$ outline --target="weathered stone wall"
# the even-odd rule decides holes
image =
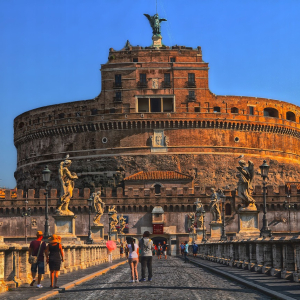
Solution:
[[[257,170],[263,159],[267,159],[271,164],[270,184],[277,187],[287,181],[300,181],[299,155],[300,143],[300,112],[299,107],[285,102],[257,97],[218,96],[210,92],[208,84],[208,63],[203,62],[201,48],[195,49],[177,46],[157,49],[134,47],[117,51],[110,49],[109,62],[101,66],[102,78],[102,90],[100,95],[92,100],[73,102],[39,108],[26,112],[15,118],[14,125],[14,140],[18,155],[15,176],[18,188],[28,189],[42,187],[41,172],[46,163],[53,173],[51,184],[53,188],[59,188],[57,173],[59,162],[69,153],[73,163],[70,169],[80,175],[76,183],[78,188],[119,186],[122,178],[116,179],[116,171],[121,172],[123,177],[140,171],[167,170],[188,173],[193,169],[198,169],[196,183],[202,187],[219,184],[233,186],[235,182],[237,159],[241,154],[245,154],[245,160],[252,159]],[[138,97],[170,97],[173,101],[173,112],[138,112]],[[169,140],[165,153],[153,153],[151,147],[151,137],[156,129],[162,129]],[[146,86],[139,86],[140,74],[146,74]],[[170,74],[170,84],[167,88],[164,83],[166,73]],[[192,72],[196,78],[193,84],[188,83],[188,77]],[[121,85],[116,85],[115,75],[122,75]],[[195,97],[190,100],[188,92],[194,92]],[[116,102],[116,93],[121,93],[121,98]],[[156,87],[152,86],[154,79],[159,83]],[[133,57],[139,61],[133,63]],[[176,62],[171,62],[172,57]],[[254,183],[259,184],[259,179]]]

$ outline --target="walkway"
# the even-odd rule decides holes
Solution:
[[[153,268],[154,274],[152,282],[134,283],[130,283],[130,275],[129,266],[126,264],[108,272],[106,274],[89,281],[64,292],[49,299],[74,300],[118,299],[127,300],[131,299],[140,300],[163,299],[181,300],[193,299],[197,300],[214,299],[230,300],[237,299],[242,300],[273,299],[265,295],[241,285],[220,277],[210,272],[191,264],[185,264],[181,259],[170,257],[166,260],[159,260],[155,257],[153,263]]]

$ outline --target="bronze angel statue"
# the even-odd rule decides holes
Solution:
[[[252,183],[254,175],[254,166],[253,162],[249,160],[248,163],[248,167],[247,164],[244,160],[240,160],[239,162],[239,166],[237,168],[239,172],[238,176],[237,177],[239,178],[237,191],[238,189],[238,195],[241,199],[243,202],[245,206],[244,206],[243,210],[256,210],[256,208],[255,201],[251,195],[253,190]]]
[[[144,14],[147,18],[149,21],[151,27],[153,31],[153,35],[159,35],[161,34],[160,27],[160,23],[163,21],[167,21],[167,20],[163,18],[161,20],[158,15],[159,14],[155,14],[154,16],[147,15],[149,14]]]

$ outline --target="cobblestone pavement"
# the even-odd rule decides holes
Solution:
[[[201,268],[188,263],[185,264],[181,259],[170,257],[166,260],[159,260],[155,257],[153,261],[153,282],[130,283],[130,272],[128,264],[123,265],[103,275],[49,299],[79,300],[110,299],[108,300],[119,299],[125,300],[128,299],[141,300],[160,299],[164,300],[171,299],[181,300],[193,299],[198,300],[213,299],[215,300],[220,299],[224,300],[235,299],[243,300],[262,299],[271,299],[271,298],[256,291],[213,274]],[[140,264],[138,270],[140,273]]]

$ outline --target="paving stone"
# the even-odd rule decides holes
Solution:
[[[203,300],[208,299],[221,300],[231,300],[235,299],[244,300],[271,299],[271,298],[256,291],[209,272],[203,269],[170,256],[167,260],[154,258],[153,263],[153,282],[130,283],[130,270],[127,264],[121,266],[116,269],[110,271],[103,275],[50,298],[51,299],[77,300],[108,299],[112,300],[117,299],[127,300],[131,299],[140,300],[162,299],[166,300],[171,299],[185,300],[190,299]],[[140,273],[140,264],[138,270]]]

